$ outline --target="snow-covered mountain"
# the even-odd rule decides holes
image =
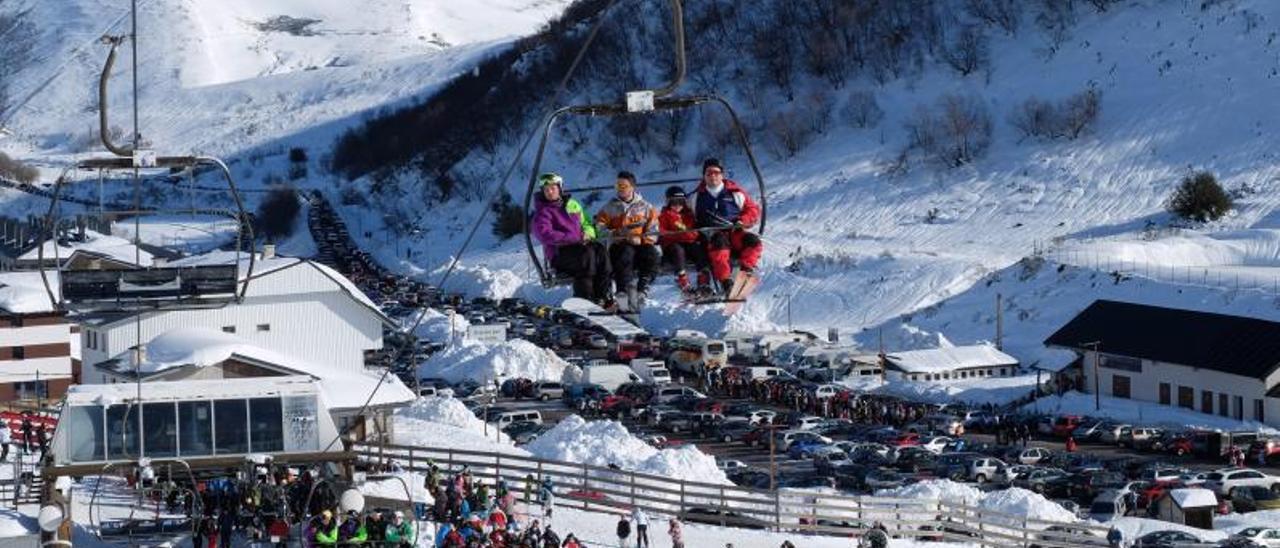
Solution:
[[[882,330],[891,348],[936,345],[941,335],[958,344],[994,337],[995,292],[1005,297],[1007,346],[1028,364],[1035,359],[1040,338],[1096,298],[1127,299],[1280,318],[1280,236],[1274,142],[1280,126],[1280,111],[1270,107],[1280,83],[1280,4],[1267,0],[1098,2],[1018,3],[955,2],[954,28],[939,28],[940,42],[954,48],[967,28],[985,36],[982,68],[963,76],[943,52],[921,48],[898,77],[853,71],[839,86],[821,78],[797,77],[790,100],[773,88],[735,85],[723,90],[750,117],[768,181],[769,218],[763,287],[739,315],[726,323],[718,311],[677,306],[670,286],[659,287],[643,320],[654,327],[840,327],[872,346]],[[531,31],[565,4],[519,0],[470,2],[441,17],[451,2],[363,3],[269,1],[217,3],[145,1],[142,29],[151,29],[143,127],[147,137],[168,147],[212,151],[242,160],[238,174],[258,184],[281,168],[249,161],[303,145],[320,155],[368,109],[414,104],[510,43],[501,38]],[[92,13],[99,5],[76,0],[67,11],[27,0],[43,25],[36,41],[44,58],[19,71],[11,97],[22,97],[52,75],[56,79],[8,118],[14,136],[0,141],[0,148],[27,158],[67,158],[92,122],[92,85],[103,51],[91,42],[124,12]],[[424,171],[410,162],[352,181],[324,172],[316,160],[316,174],[301,183],[347,197],[344,211],[360,240],[384,260],[435,279],[482,207],[476,201],[426,205]],[[621,167],[651,178],[690,175],[701,153],[723,155],[737,179],[748,178],[741,156],[707,145],[707,128],[696,120],[675,154],[611,154],[603,123],[555,134],[564,141],[580,134],[586,145],[553,147],[548,163],[575,184],[600,183]],[[908,125],[947,95],[969,98],[991,115],[990,150],[959,167],[945,168],[913,148]],[[555,301],[568,293],[538,288],[518,239],[498,242],[485,225],[449,289]],[[1098,92],[1102,108],[1095,124],[1076,139],[1028,138],[1010,122],[1015,110],[1031,97],[1057,103],[1085,90]],[[1184,229],[1173,229],[1163,204],[1180,178],[1196,170],[1211,170],[1237,197],[1235,210],[1225,220]],[[485,197],[539,110],[532,108],[491,150],[471,150],[456,166]],[[817,96],[833,98],[820,131],[792,154],[779,141],[776,117]],[[695,39],[689,53],[701,69],[686,84],[697,90],[760,69],[732,51],[711,59]],[[884,116],[869,127],[853,127],[843,112],[857,94],[873,96]],[[1020,21],[1012,30],[959,9],[958,5],[1013,5]],[[662,80],[662,43],[646,49],[636,44],[638,82]],[[609,64],[586,67],[572,95],[600,98]],[[662,7],[620,7],[618,18],[661,30]],[[1047,19],[1041,5],[1073,5],[1061,24]],[[529,173],[519,169],[505,189],[518,198]],[[813,52],[795,51],[794,60],[813,60]],[[725,17],[752,23],[751,12]],[[533,48],[518,69],[540,54]]]

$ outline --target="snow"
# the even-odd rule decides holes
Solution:
[[[8,538],[25,536],[40,533],[39,526],[35,518],[10,509],[0,509],[0,538]]]
[[[615,465],[623,470],[656,475],[674,479],[711,483],[729,484],[727,477],[717,466],[714,458],[702,452],[692,445],[659,450],[630,433],[622,424],[612,420],[587,421],[576,415],[571,415],[560,421],[555,427],[539,436],[525,446],[526,451],[540,458],[603,466]]]
[[[1106,523],[1120,530],[1124,538],[1131,542],[1144,535],[1158,531],[1175,530],[1189,533],[1206,542],[1215,542],[1223,539],[1228,536],[1226,532],[1218,530],[1206,530],[1170,522],[1151,519],[1134,517],[1120,517]]]
[[[1214,493],[1208,489],[1200,488],[1182,488],[1169,491],[1169,495],[1179,507],[1185,508],[1204,507],[1217,507],[1217,499]]]
[[[419,364],[417,372],[420,377],[439,377],[452,382],[471,380],[486,383],[511,378],[524,378],[536,381],[543,380],[560,381],[568,364],[552,352],[520,339],[514,339],[493,346],[466,340],[459,340]]]
[[[206,215],[161,215],[159,216],[142,216],[136,219],[142,243],[181,251],[187,254],[195,254],[210,251],[226,244],[233,243],[237,234],[238,227],[235,221],[226,217]],[[112,223],[112,235],[132,241],[135,229],[133,218]]]
[[[931,381],[912,381],[895,378],[882,380],[878,377],[852,376],[836,382],[859,392],[889,395],[913,401],[937,404],[963,402],[976,405],[989,404],[1002,405],[1024,397],[1036,388],[1036,375],[1019,375],[1007,377],[988,377]]]
[[[1275,528],[1277,523],[1280,523],[1280,510],[1261,510],[1253,512],[1240,514],[1235,513],[1222,516],[1216,516],[1214,524],[1216,529],[1234,533],[1247,527],[1258,527]]]
[[[485,423],[469,411],[462,402],[449,396],[419,397],[413,404],[396,410],[394,416],[394,431],[395,443],[399,444],[499,452],[508,454],[528,456],[528,451],[511,446],[509,438],[493,427],[486,428]]]
[[[11,313],[21,314],[51,312],[55,309],[39,272],[14,271],[0,273],[0,308]],[[48,271],[49,287],[55,295],[59,295],[59,279],[56,271]]]
[[[252,279],[272,274],[301,263],[316,269],[332,280],[343,291],[360,303],[381,315],[381,309],[351,281],[333,268],[318,262],[296,258],[277,256],[264,259],[260,253],[256,253],[252,267]],[[238,268],[239,280],[243,281],[249,275],[250,259],[247,254],[230,251],[215,251],[199,255],[188,257],[170,262],[170,266],[199,266],[236,264]],[[250,294],[255,285],[250,281]]]
[[[887,361],[897,368],[910,373],[949,371],[967,368],[999,366],[1017,366],[1017,360],[990,345],[980,344],[979,345],[946,347],[909,351],[895,352],[886,355]]]
[[[319,391],[319,384],[314,379],[302,376],[248,378],[149,383],[144,392],[144,398],[149,402],[200,399],[238,398],[277,395],[281,396],[314,394]],[[137,386],[132,383],[90,384],[71,385],[67,392],[67,405],[112,405],[137,399]]]
[[[1078,353],[1070,350],[1059,348],[1050,348],[1041,354],[1041,359],[1035,363],[1030,365],[1030,367],[1039,370],[1054,373],[1060,372],[1081,358]]]
[[[1187,409],[1134,400],[1101,396],[1101,410],[1095,410],[1095,395],[1072,391],[1061,395],[1046,396],[1024,406],[1022,410],[1059,415],[1080,415],[1109,418],[1116,421],[1143,426],[1165,427],[1177,429],[1192,429],[1245,431],[1256,431],[1266,434],[1280,433],[1276,429],[1254,421],[1240,421]]]
[[[401,331],[408,330],[417,320],[417,314],[422,313],[422,319],[412,333],[421,340],[437,343],[447,343],[451,341],[451,337],[456,337],[467,332],[470,322],[461,314],[452,314],[452,326],[450,322],[450,316],[442,313],[432,308],[428,308],[398,319]]]
[[[67,260],[74,252],[79,251],[102,255],[115,260],[130,264],[135,264],[135,259],[139,261],[142,266],[151,266],[153,259],[152,254],[144,250],[138,250],[130,240],[112,235],[106,235],[90,230],[85,230],[85,241],[76,241],[68,240],[63,244],[56,240],[45,241],[39,248],[34,248],[19,256],[17,260],[26,261],[36,261],[42,249],[45,261],[53,261],[55,256],[61,261]]]
[[[211,329],[198,327],[178,327],[162,333],[145,344],[145,358],[137,368],[144,373],[154,373],[177,367],[190,365],[202,367],[218,364],[237,356],[287,369],[293,372],[313,376],[319,380],[325,396],[325,401],[330,409],[358,409],[367,402],[372,407],[401,404],[413,400],[413,394],[396,376],[374,371],[344,371],[331,367],[318,365],[255,345],[233,335]],[[126,351],[118,357],[127,363],[132,351]]]
[[[988,492],[981,491],[972,486],[948,480],[926,480],[917,483],[897,488],[877,491],[876,496],[910,499],[940,500],[968,505],[987,512],[997,513],[1019,518],[1028,518],[1045,522],[1075,523],[1080,520],[1071,512],[1040,494],[1016,487]],[[1020,520],[1004,520],[996,515],[990,518],[995,523],[1007,522],[1007,526],[1022,525]],[[1031,527],[1045,528],[1047,524],[1030,524]]]

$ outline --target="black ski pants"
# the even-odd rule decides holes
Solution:
[[[573,280],[573,293],[575,297],[596,301],[600,301],[610,295],[609,286],[610,267],[609,258],[602,244],[595,241],[558,247],[551,264],[557,273],[570,276]]]
[[[634,284],[638,291],[644,292],[656,276],[660,260],[658,249],[656,245],[634,245],[626,243],[615,243],[610,246],[609,252],[614,279],[618,291],[622,291]]]

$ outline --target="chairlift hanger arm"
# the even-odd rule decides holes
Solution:
[[[131,157],[135,151],[134,147],[130,145],[117,145],[111,140],[108,118],[108,85],[111,71],[115,62],[119,45],[123,40],[125,36],[104,36],[102,40],[110,45],[109,53],[99,80],[99,106],[100,138],[107,150],[120,157]]]

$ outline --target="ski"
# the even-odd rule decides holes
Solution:
[[[760,277],[750,272],[740,271],[735,274],[733,285],[726,299],[727,303],[724,308],[723,313],[726,316],[733,316],[740,310],[747,299],[754,291],[759,284]]]

